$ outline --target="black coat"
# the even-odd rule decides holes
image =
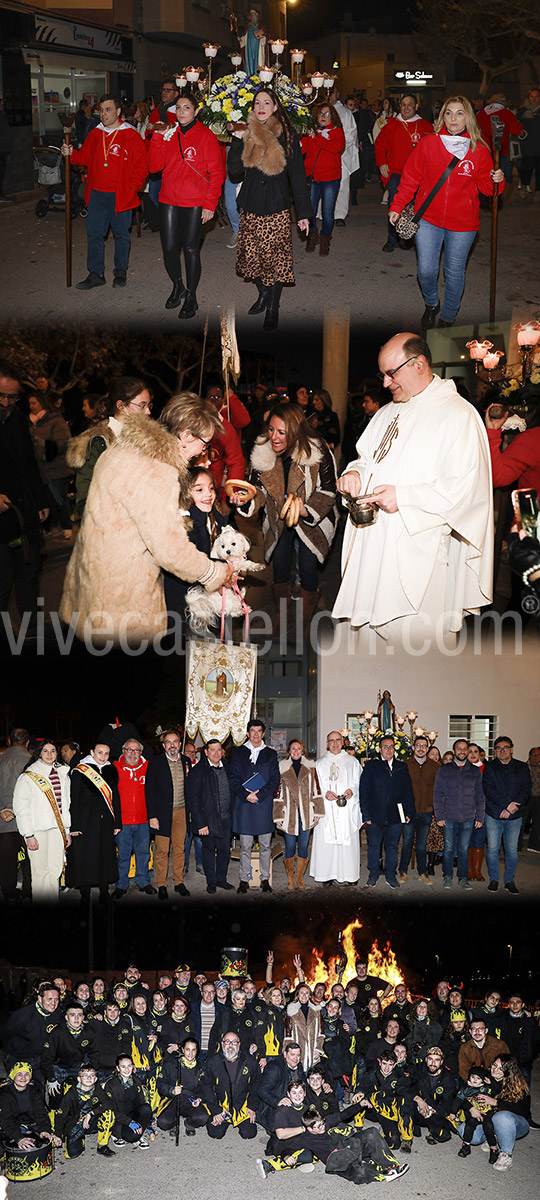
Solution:
[[[110,1024],[104,1016],[102,1020],[94,1018],[89,1023],[93,1031],[93,1037],[89,1055],[89,1060],[95,1069],[101,1071],[108,1070],[113,1071],[119,1054],[131,1055],[132,1031],[128,1016],[121,1015],[115,1025]]]
[[[286,1096],[288,1087],[293,1080],[305,1083],[306,1077],[301,1062],[293,1070],[289,1067],[283,1055],[271,1058],[267,1063],[259,1080],[258,1089],[257,1119],[270,1131],[273,1127],[274,1112],[280,1100]]]
[[[91,1094],[90,1099],[82,1103],[75,1083],[70,1083],[65,1087],[63,1095],[59,1105],[55,1112],[55,1134],[64,1140],[77,1124],[82,1114],[82,1110],[90,1112],[93,1116],[98,1118],[102,1116],[104,1112],[110,1110],[110,1101],[100,1085],[95,1085]]]
[[[147,811],[149,820],[158,818],[159,828],[158,832],[160,836],[170,837],[172,825],[173,799],[173,787],[172,778],[167,757],[164,752],[149,761],[145,779]],[[191,767],[191,760],[186,756],[181,754],[181,759],[184,770],[184,785]],[[189,823],[189,811],[186,805],[186,822]]]
[[[85,1024],[77,1037],[72,1035],[69,1030],[65,1021],[54,1028],[44,1044],[41,1062],[41,1069],[47,1081],[52,1083],[55,1079],[55,1066],[72,1071],[77,1071],[82,1063],[89,1060],[92,1045],[94,1038],[94,1031],[91,1025]]]
[[[15,1087],[13,1081],[9,1080],[0,1087],[0,1129],[3,1139],[17,1142],[22,1136],[21,1123],[27,1124],[38,1133],[51,1132],[51,1122],[38,1085],[30,1081],[23,1093],[19,1093]],[[21,1107],[21,1097],[23,1097],[24,1108]]]
[[[75,769],[71,777],[71,831],[80,831],[80,836],[74,837],[67,853],[66,886],[77,888],[104,885],[118,881],[118,864],[114,831],[122,827],[121,807],[118,789],[118,772],[112,764],[108,763],[101,770],[102,777],[112,790],[114,817],[99,790],[81,770]]]
[[[220,768],[214,768],[209,762],[204,751],[199,762],[193,767],[186,782],[186,802],[188,806],[193,831],[197,834],[200,829],[208,827],[210,836],[221,837],[225,831],[219,805],[218,770],[225,773],[229,784],[229,821],[231,820],[232,804],[233,795],[227,766],[223,763]]]
[[[365,766],[360,779],[360,806],[364,821],[383,826],[400,823],[400,817],[397,806],[399,802],[402,806],[406,817],[413,818],[415,813],[414,797],[410,775],[405,763],[398,761],[394,756],[392,769],[384,759],[369,760]]]
[[[62,1018],[62,1012],[57,1010],[54,1014],[41,1013],[34,1003],[17,1010],[11,1014],[2,1032],[2,1041],[5,1064],[8,1069],[17,1061],[28,1061],[32,1066],[39,1064],[45,1040]]]
[[[250,1056],[250,1046],[256,1043],[256,1034],[257,1018],[247,1008],[238,1013],[232,1006],[222,1006],[211,1029],[209,1038],[208,1051],[209,1056],[217,1054],[223,1037],[231,1031],[237,1034],[240,1040],[240,1050],[243,1055]]]
[[[238,1070],[233,1088],[222,1052],[218,1053],[207,1058],[202,1078],[199,1085],[201,1097],[210,1112],[210,1119],[222,1111],[229,1113],[234,1127],[247,1118],[247,1108],[257,1111],[257,1089],[259,1078],[259,1066],[252,1056],[239,1054]]]
[[[15,406],[5,422],[0,424],[0,493],[7,495],[12,503],[20,510],[24,525],[24,532],[31,538],[36,538],[40,527],[39,511],[50,506],[50,496],[42,480],[26,421],[21,411]],[[11,508],[0,514],[0,544],[6,544],[21,535],[21,526],[17,516]]]
[[[243,140],[233,136],[229,150],[227,164],[230,179],[236,183],[243,180],[237,200],[238,208],[242,211],[260,216],[269,215],[291,209],[291,192],[297,220],[312,219],[313,214],[302,154],[298,137],[293,133],[290,153],[286,157],[286,168],[277,175],[266,175],[257,167],[244,168],[242,157],[244,145]],[[277,139],[285,152],[285,141],[282,135]]]
[[[148,1097],[143,1085],[132,1075],[133,1086],[128,1089],[124,1088],[118,1075],[114,1074],[104,1085],[103,1090],[108,1103],[108,1108],[114,1112],[116,1125],[127,1124],[134,1118],[138,1108],[144,1104],[148,1104]]]

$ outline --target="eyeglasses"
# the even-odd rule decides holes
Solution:
[[[152,412],[153,406],[151,402],[145,402],[138,404],[132,401],[128,404],[128,407],[135,411],[141,411]]]
[[[10,393],[0,392],[0,401],[4,401],[3,400],[15,402],[20,398],[20,390],[15,393]]]
[[[416,360],[419,356],[412,356],[406,360],[395,368],[383,372],[379,371],[377,373],[377,377],[380,381],[384,381],[385,377],[388,378],[393,379],[396,373],[400,370],[406,365],[410,362]]]

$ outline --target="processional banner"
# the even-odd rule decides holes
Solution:
[[[247,723],[251,716],[257,657],[257,648],[246,644],[236,645],[193,640],[189,644],[187,686],[186,732],[188,737],[193,739],[198,731],[205,742],[213,737],[223,741],[230,735],[237,746],[245,741]]]

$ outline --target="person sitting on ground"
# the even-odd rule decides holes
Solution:
[[[133,1061],[129,1055],[119,1055],[116,1062],[115,1073],[104,1085],[104,1091],[114,1115],[114,1123],[112,1128],[113,1144],[119,1148],[127,1143],[137,1145],[138,1148],[145,1149],[149,1147],[149,1137],[151,1133],[152,1111],[143,1087],[135,1078]]]
[[[97,1154],[104,1157],[112,1157],[115,1153],[109,1145],[110,1133],[114,1123],[114,1113],[110,1106],[110,1102],[97,1082],[97,1073],[90,1063],[82,1063],[76,1079],[64,1085],[63,1095],[55,1112],[55,1132],[59,1139],[65,1142],[65,1152],[68,1159],[79,1158],[85,1151],[85,1137],[89,1134],[97,1133]]]
[[[170,1132],[174,1137],[176,1124],[182,1116],[186,1135],[191,1136],[208,1121],[208,1112],[202,1103],[198,1089],[202,1070],[198,1060],[198,1042],[186,1038],[177,1054],[165,1062],[159,1076],[158,1083],[160,1102],[158,1109],[157,1124],[159,1129]]]

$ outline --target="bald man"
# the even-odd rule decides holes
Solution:
[[[381,348],[379,358],[380,376],[393,401],[376,413],[357,443],[357,459],[348,466],[336,485],[340,493],[365,498],[376,506],[374,523],[357,527],[348,519],[343,546],[342,582],[332,616],[349,620],[354,627],[370,626],[386,639],[398,642],[414,630],[433,637],[459,631],[465,613],[476,613],[491,600],[493,543],[492,489],[489,448],[485,428],[474,408],[458,394],[453,380],[443,380],[433,374],[429,348],[423,339],[411,333],[397,334]]]

